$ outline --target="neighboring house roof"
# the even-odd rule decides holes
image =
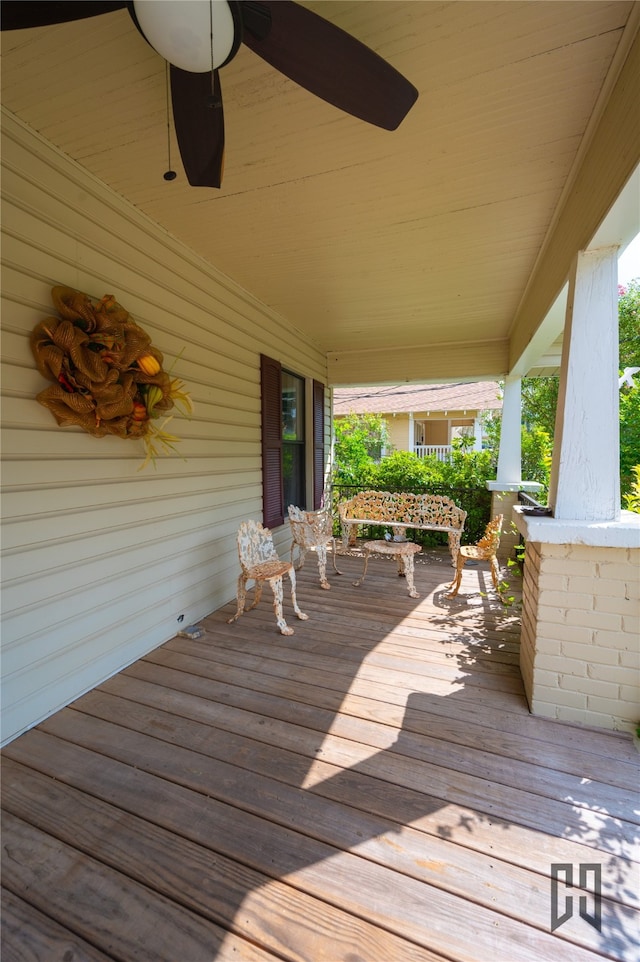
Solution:
[[[415,412],[475,411],[502,408],[502,401],[499,395],[500,390],[498,382],[486,382],[420,385],[414,384],[403,384],[395,386],[338,388],[334,389],[334,415],[339,416],[351,413],[362,414],[393,414]]]

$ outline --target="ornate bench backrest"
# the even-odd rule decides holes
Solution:
[[[440,495],[401,493],[395,494],[388,492],[366,491],[357,493],[353,498],[337,505],[341,520],[361,518],[382,523],[402,522],[406,524],[414,523],[416,528],[427,524],[463,528],[467,513],[448,498]]]
[[[447,497],[438,495],[417,495],[415,505],[416,516],[421,518],[423,524],[435,524],[462,528],[466,519],[466,512]]]

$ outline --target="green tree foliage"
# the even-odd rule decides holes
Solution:
[[[634,278],[627,286],[620,285],[618,289],[619,295],[618,304],[620,356],[619,365],[621,370],[627,367],[640,367],[640,278]]]
[[[632,472],[633,476],[630,491],[625,498],[626,508],[629,510],[640,514],[640,464],[634,467]],[[638,733],[640,738],[640,727]]]
[[[339,484],[360,484],[366,475],[368,470],[374,468],[383,451],[388,445],[388,434],[385,420],[378,415],[368,414],[361,415],[351,414],[334,420],[335,445],[334,450],[334,481]]]
[[[623,503],[633,490],[635,479],[635,469],[640,466],[640,387],[623,387],[620,392],[620,484]]]
[[[634,490],[637,497],[638,466],[640,468],[640,373],[634,375],[635,387],[624,384],[620,391],[620,480],[622,504],[634,510],[633,504]],[[628,367],[640,367],[640,278],[635,278],[626,286],[620,286],[618,303],[620,352],[619,358],[620,374]]]
[[[480,451],[469,450],[469,446],[473,443],[473,438],[459,438],[452,441],[452,453],[449,461],[439,463],[439,471],[442,483],[449,484],[453,487],[468,487],[485,486],[486,481],[495,479],[497,463],[497,452],[488,449]]]
[[[378,489],[401,490],[419,490],[431,486],[462,487],[484,487],[485,481],[495,478],[495,459],[490,451],[468,451],[464,439],[455,439],[451,459],[447,462],[442,462],[434,455],[421,458],[410,452],[398,451],[384,458],[376,465],[369,465],[360,479],[361,483]]]
[[[528,427],[522,427],[521,453],[522,475],[524,480],[538,482],[543,485],[545,497],[548,492],[552,458],[553,445],[550,435],[543,427],[537,426]]]
[[[524,425],[542,428],[551,440],[554,436],[556,412],[559,388],[559,377],[541,377],[537,378],[523,378],[521,383],[522,399],[522,418]]]
[[[434,479],[433,463],[438,461],[434,456],[422,459],[411,452],[403,451],[397,451],[382,459],[380,463],[371,467],[363,481],[368,485],[376,489],[405,490],[419,489]]]

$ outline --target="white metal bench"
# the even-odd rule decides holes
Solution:
[[[394,535],[400,536],[410,529],[441,531],[447,533],[452,562],[455,568],[460,547],[460,541],[467,513],[450,499],[441,495],[362,491],[350,499],[337,505],[342,528],[343,546],[346,548],[355,544],[358,526],[372,524],[392,527]]]

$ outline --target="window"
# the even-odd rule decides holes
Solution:
[[[306,383],[304,378],[283,369],[277,360],[261,355],[262,440],[263,502],[263,523],[270,528],[283,524],[288,504],[295,504],[300,507],[307,507],[306,466],[313,466],[312,500],[314,509],[321,506],[324,490],[324,385],[314,381],[312,392],[312,418],[308,423],[305,409]],[[307,423],[312,426],[312,438],[308,438]]]
[[[282,471],[284,502],[285,508],[290,504],[304,507],[306,502],[305,477],[305,423],[304,400],[305,384],[304,379],[284,370],[280,373],[282,377]]]

